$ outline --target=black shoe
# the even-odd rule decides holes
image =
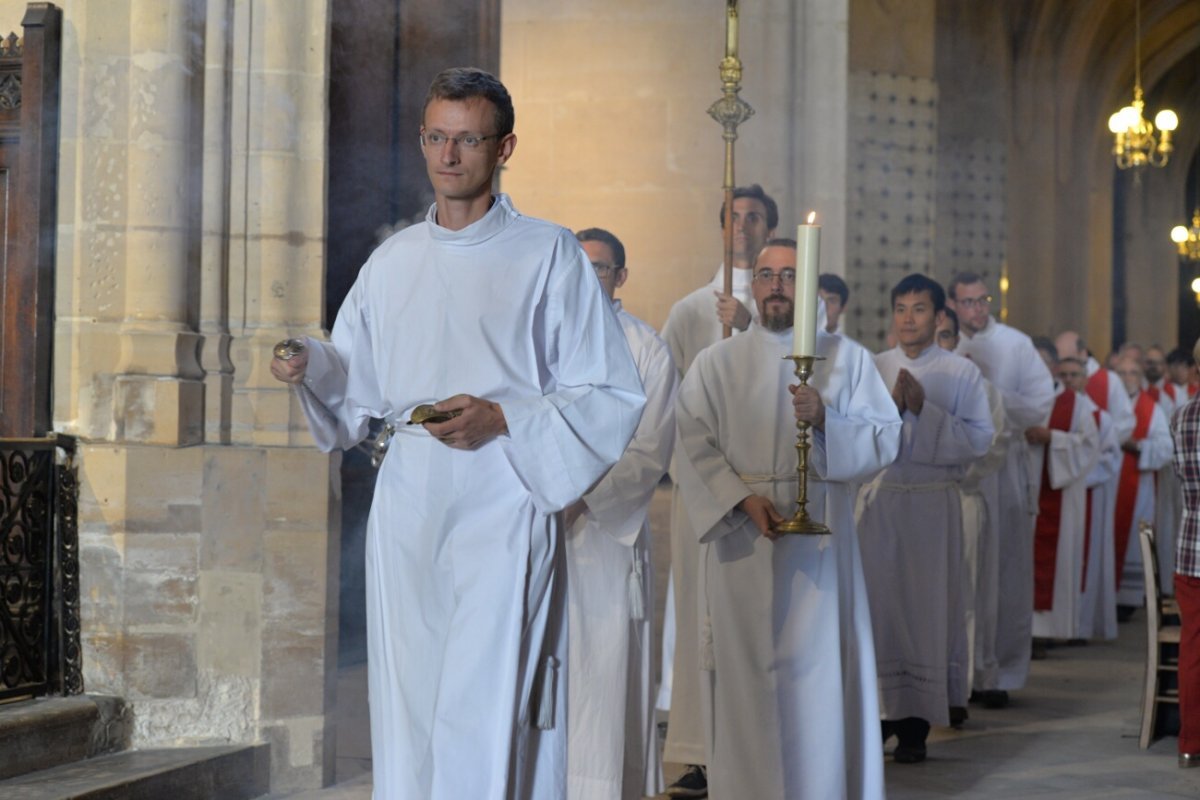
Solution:
[[[925,720],[914,716],[893,722],[899,743],[893,752],[893,759],[896,763],[909,764],[918,763],[924,761],[926,757],[926,741],[931,725]]]
[[[1137,609],[1137,606],[1123,605],[1117,605],[1117,618],[1118,622],[1126,622],[1130,620]]]
[[[1034,639],[1031,648],[1031,660],[1045,660],[1047,657],[1047,646],[1041,641]]]
[[[956,729],[960,729],[965,721],[969,718],[968,708],[964,707],[956,706],[951,706],[949,709],[949,719],[951,727]]]
[[[969,696],[968,702],[974,704],[982,704],[985,699],[985,691],[979,690],[972,690]]]
[[[688,765],[687,769],[679,779],[666,788],[665,792],[668,797],[679,798],[706,798],[708,795],[706,767],[699,765]]]
[[[926,758],[927,752],[925,744],[919,745],[898,745],[893,752],[893,759],[895,763],[906,764],[911,764],[923,762]]]
[[[1007,706],[1009,701],[1009,697],[1007,691],[1001,690],[988,690],[983,693],[983,705],[989,709],[1001,709]]]

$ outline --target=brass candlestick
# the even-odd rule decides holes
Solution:
[[[796,450],[798,459],[798,485],[797,508],[792,518],[775,526],[775,530],[781,533],[811,535],[830,535],[829,528],[809,515],[807,508],[808,457],[811,446],[809,435],[810,423],[798,420],[796,424],[797,430]],[[795,374],[801,386],[806,386],[812,374],[815,361],[825,359],[817,356],[801,356],[794,355],[783,357],[795,361]]]

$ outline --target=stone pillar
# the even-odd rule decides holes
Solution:
[[[107,4],[67,3],[66,35],[79,50],[64,54],[63,120],[60,207],[60,281],[71,295],[67,314],[59,313],[56,367],[72,390],[56,392],[56,414],[61,429],[90,438],[171,445],[193,444],[202,441],[203,386],[192,288],[195,274],[190,254],[198,231],[194,211],[198,188],[191,175],[196,138],[192,100],[200,73],[193,28],[197,22],[194,3],[184,0],[126,0]]]

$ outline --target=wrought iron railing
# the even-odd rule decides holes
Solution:
[[[49,694],[77,694],[83,691],[80,639],[77,498],[74,437],[54,435],[43,439],[0,439],[0,701]]]

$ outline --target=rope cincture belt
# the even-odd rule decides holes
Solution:
[[[746,474],[738,473],[738,477],[744,483],[779,483],[794,482],[798,481],[798,474],[795,470],[788,473],[763,474],[751,473]],[[808,480],[815,482],[826,482],[814,473],[810,471],[808,474]]]

